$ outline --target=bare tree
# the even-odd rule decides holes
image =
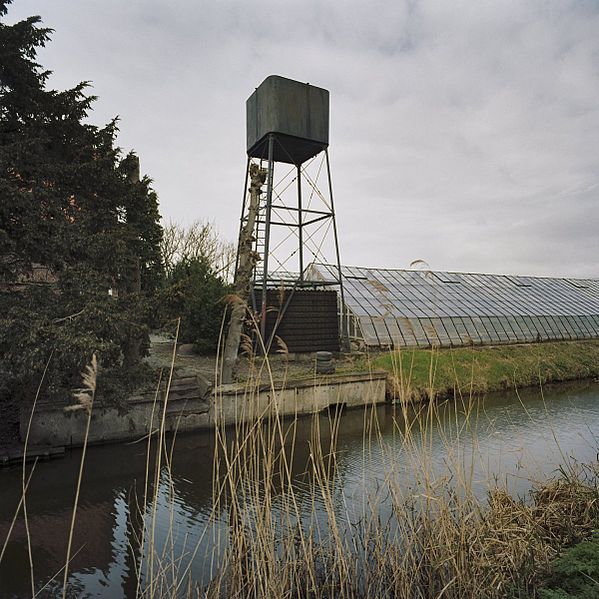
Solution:
[[[177,263],[186,260],[205,259],[219,277],[228,282],[232,282],[234,273],[236,253],[235,245],[221,238],[214,224],[208,221],[196,221],[187,227],[171,221],[164,227],[161,248],[166,274],[170,274]]]
[[[257,262],[261,258],[253,249],[253,236],[255,224],[258,214],[262,190],[267,174],[267,170],[251,163],[249,172],[250,178],[250,198],[247,218],[240,233],[239,246],[239,260],[235,283],[235,293],[232,297],[230,320],[223,353],[222,382],[231,383],[233,379],[233,372],[237,359],[242,330],[246,312],[246,304],[249,294],[251,277]]]

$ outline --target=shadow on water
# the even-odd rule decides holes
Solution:
[[[599,385],[590,383],[536,390],[490,396],[473,406],[470,419],[465,418],[463,405],[448,402],[439,407],[432,425],[422,430],[417,419],[410,430],[412,446],[426,452],[433,471],[442,478],[458,463],[471,478],[473,491],[483,496],[494,481],[507,485],[512,493],[525,495],[535,479],[541,479],[572,458],[581,462],[596,460],[599,435]],[[136,506],[143,495],[146,466],[146,445],[142,443],[96,447],[88,450],[74,539],[70,581],[82,597],[118,597],[135,595],[136,563],[131,551],[141,528]],[[214,432],[178,435],[172,454],[171,477],[164,472],[159,485],[155,545],[159,550],[181,557],[181,565],[191,561],[192,576],[206,583],[213,572],[230,524],[223,513],[213,513]],[[338,420],[335,457],[331,462],[335,477],[335,506],[348,522],[364,513],[364,505],[377,495],[381,518],[385,519],[385,492],[390,476],[408,490],[418,491],[418,472],[404,442],[406,432],[400,407],[387,405],[344,412]],[[61,584],[49,582],[63,567],[80,456],[80,451],[71,451],[64,460],[38,464],[28,490],[27,499],[36,588],[47,586],[41,596],[55,596]],[[314,447],[314,434],[318,434],[325,456],[331,447],[331,413],[285,422],[290,436],[296,437],[292,452],[287,448],[297,501],[302,515],[320,521],[325,531],[327,515],[310,482],[310,454]],[[26,530],[22,519],[17,522],[0,568],[0,599],[31,595]],[[5,539],[21,493],[21,471],[17,469],[0,473],[0,540]],[[274,515],[278,509],[275,493]]]

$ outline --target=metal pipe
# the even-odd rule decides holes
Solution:
[[[300,283],[303,283],[304,277],[304,261],[303,234],[302,211],[302,196],[301,173],[301,165],[297,165],[297,185],[298,207],[299,244],[299,270],[300,272],[299,277]]]
[[[297,212],[300,210],[297,207],[287,206],[280,204],[273,204],[272,208],[276,210],[283,210]],[[306,208],[302,208],[301,212],[304,214],[316,214],[321,215],[330,216],[330,211],[324,212],[325,211],[314,210]]]

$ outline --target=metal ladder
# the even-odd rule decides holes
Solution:
[[[264,271],[265,260],[264,262],[264,255],[266,247],[266,199],[265,194],[262,194],[254,234],[254,250],[260,257],[260,262],[257,263],[254,273],[254,284],[259,283],[261,284],[267,274]]]

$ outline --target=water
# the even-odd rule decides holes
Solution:
[[[539,390],[488,397],[476,407],[466,425],[463,410],[447,403],[424,435],[417,425],[412,428],[414,446],[424,449],[432,471],[442,480],[460,463],[470,475],[472,488],[482,497],[493,481],[507,485],[512,493],[525,496],[534,480],[542,480],[568,461],[590,462],[597,459],[599,443],[599,383],[582,383],[546,389],[543,397]],[[140,529],[135,507],[143,495],[147,451],[144,443],[89,448],[78,510],[69,580],[78,597],[132,597],[136,589],[135,561],[130,550]],[[227,515],[213,510],[213,467],[214,433],[180,435],[175,443],[171,482],[164,472],[158,490],[155,547],[182,558],[182,568],[189,566],[195,578],[207,582],[211,571],[211,559],[218,558],[219,539],[226,539],[228,526]],[[410,449],[403,443],[405,431],[394,406],[379,406],[375,412],[376,428],[363,425],[373,419],[363,410],[346,411],[340,419],[334,474],[336,480],[334,502],[342,522],[360,518],[367,500],[377,499],[378,511],[384,520],[389,479],[399,483],[407,494],[420,488]],[[43,589],[42,596],[55,596],[61,588],[74,493],[81,453],[73,450],[65,459],[37,464],[26,498],[35,590]],[[309,482],[310,450],[314,445],[314,418],[308,417],[298,421],[291,471],[302,517],[326,529],[327,517],[320,498],[313,495]],[[23,518],[18,518],[0,568],[0,599],[31,596],[27,535]],[[21,472],[17,469],[0,473],[0,550],[10,526],[21,492]],[[325,452],[330,440],[329,416],[320,415],[318,421]],[[275,496],[273,511],[280,509]]]

